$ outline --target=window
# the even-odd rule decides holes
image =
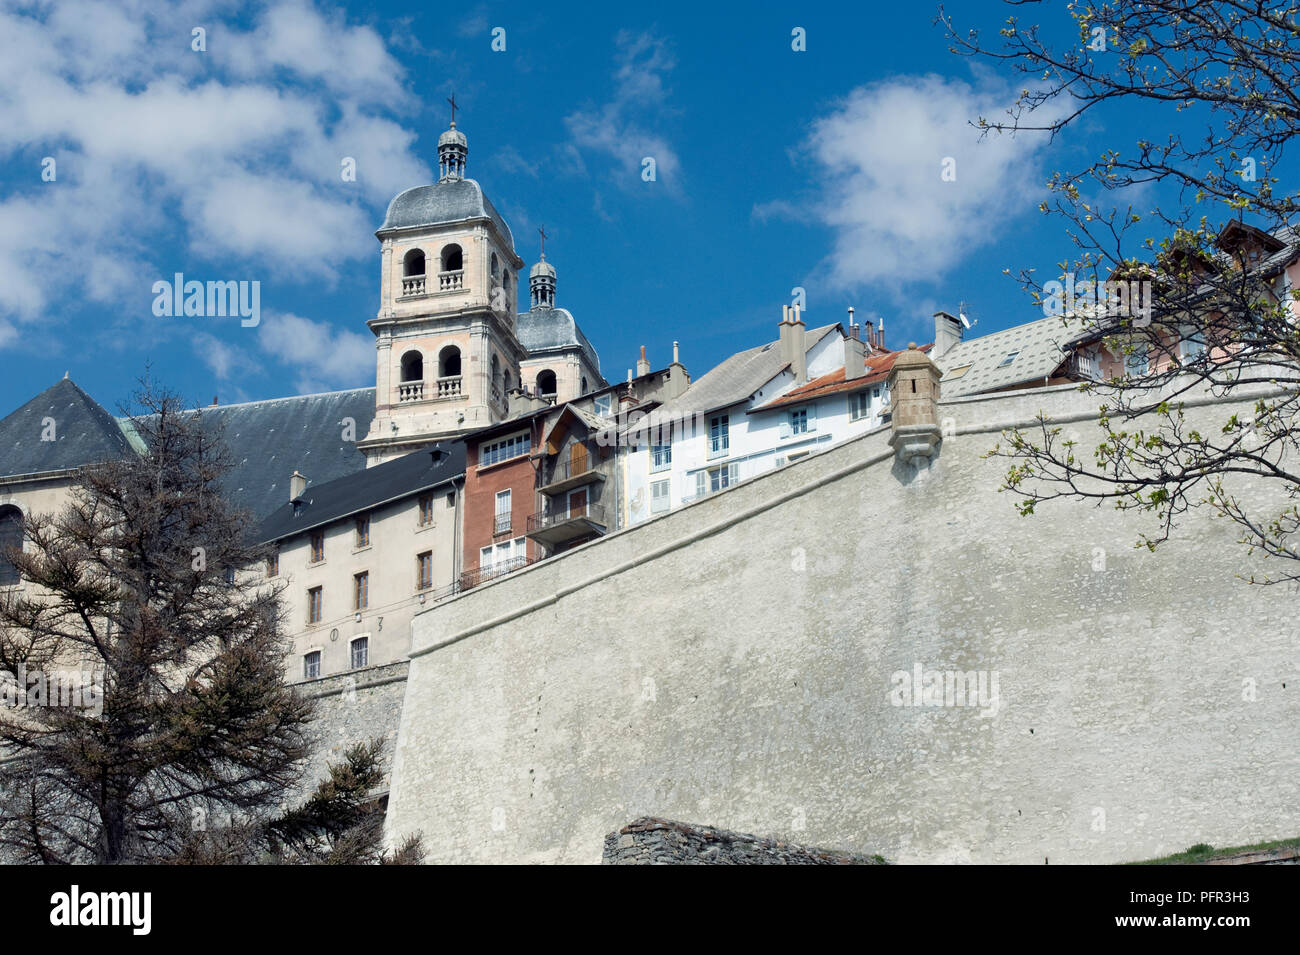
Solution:
[[[418,555],[418,582],[417,587],[421,590],[429,589],[432,585],[432,555],[431,551],[427,551]]]
[[[816,408],[811,406],[788,411],[781,422],[780,427],[780,438],[786,438],[807,434],[816,430]]]
[[[351,643],[351,669],[359,669],[367,666],[368,660],[368,637],[361,637],[354,639]]]
[[[696,473],[696,497],[702,497],[726,488],[738,480],[738,464],[733,463],[712,468]]]
[[[16,505],[6,505],[0,508],[0,586],[15,585],[21,583],[21,575],[11,557],[14,552],[21,549],[23,541],[23,516],[21,511]]]
[[[1127,375],[1140,376],[1146,375],[1149,370],[1149,353],[1146,345],[1134,345],[1131,353],[1125,355],[1125,371]]]
[[[354,575],[354,610],[365,610],[368,606],[368,584],[369,576],[368,571]]]
[[[870,394],[866,391],[862,391],[851,394],[849,398],[850,420],[858,420],[869,415],[870,407]]]
[[[953,369],[947,375],[948,380],[955,380],[967,373],[972,366],[971,364],[967,364]]]
[[[236,576],[235,571],[233,567],[226,567],[223,572],[223,578],[226,584],[231,585],[235,584]]]
[[[418,517],[418,523],[420,527],[425,527],[433,524],[433,496],[430,494],[420,495],[418,503],[419,510]]]
[[[670,478],[651,483],[651,513],[661,513],[670,509]]]
[[[663,471],[671,466],[671,444],[658,444],[651,447],[651,472]]]
[[[266,565],[266,577],[272,577],[278,576],[279,568],[279,554],[277,550],[271,556],[267,558]]]
[[[1002,360],[997,367],[1005,367],[1011,365],[1017,357],[1020,351],[1018,350],[1008,353]]]
[[[322,618],[322,612],[323,598],[322,587],[318,586],[308,590],[308,623],[319,623]]]
[[[422,250],[416,249],[412,249],[406,253],[403,259],[403,275],[408,277],[415,276],[423,276],[425,273],[425,256]]]
[[[355,518],[356,547],[360,548],[370,546],[370,520],[368,515]]]
[[[1181,358],[1185,361],[1191,361],[1203,355],[1206,350],[1204,335],[1194,328],[1190,327],[1185,327],[1180,330],[1183,337],[1180,343]]]
[[[521,537],[481,548],[480,555],[480,571],[485,576],[492,576],[509,572],[526,564],[526,538]]]
[[[321,673],[321,651],[312,651],[304,656],[304,679],[315,679],[320,677]]]
[[[594,402],[594,409],[596,414],[602,416],[609,416],[612,412],[612,397],[608,394],[597,397]]]
[[[423,381],[423,358],[421,352],[412,350],[403,354],[400,361],[401,383],[414,383]]]
[[[511,528],[511,509],[512,493],[510,489],[497,492],[495,499],[495,511],[494,534],[508,533]]]
[[[557,381],[555,373],[549,369],[541,371],[536,378],[537,390],[542,396],[555,396],[557,392]]]
[[[729,415],[720,415],[710,418],[709,445],[708,457],[712,458],[726,455],[729,450]]]
[[[491,444],[480,447],[479,466],[483,467],[526,454],[531,450],[531,442],[527,433],[521,433]]]
[[[455,378],[461,376],[461,357],[459,348],[455,346],[446,346],[439,352],[439,378]],[[440,390],[439,397],[446,397]]]
[[[441,255],[441,266],[443,272],[460,271],[463,267],[463,253],[461,247],[456,244],[450,244],[442,248]]]
[[[324,548],[324,544],[325,538],[323,529],[311,532],[311,563],[319,563],[325,559]]]

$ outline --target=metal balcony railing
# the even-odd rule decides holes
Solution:
[[[499,514],[495,516],[494,531],[495,535],[505,534],[510,532],[512,525],[511,515],[507,514]]]
[[[592,472],[594,461],[590,455],[576,458],[569,458],[555,461],[554,465],[549,472],[544,474],[543,486],[557,483]]]
[[[527,526],[529,533],[575,519],[584,518],[598,524],[605,525],[605,513],[602,505],[590,503],[565,507],[555,507],[549,510],[529,516]]]

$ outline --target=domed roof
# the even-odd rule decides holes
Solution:
[[[529,273],[530,279],[540,276],[545,275],[556,278],[556,271],[554,267],[543,259],[532,266]]]
[[[381,237],[394,230],[417,227],[427,227],[479,218],[489,218],[506,239],[510,249],[514,249],[512,233],[477,182],[471,179],[457,179],[408,189],[394,198],[389,205],[384,222],[375,235]],[[457,131],[449,130],[444,136]]]
[[[577,349],[583,352],[590,367],[599,373],[600,368],[598,355],[567,308],[544,307],[517,314],[516,333],[519,341],[532,357]]]
[[[467,148],[467,138],[464,133],[457,129],[453,126],[441,134],[438,141],[438,147],[454,143]]]

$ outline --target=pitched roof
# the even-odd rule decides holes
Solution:
[[[856,379],[846,380],[844,367],[839,368],[783,395],[750,410],[751,414],[819,399],[828,395],[853,392],[886,381],[897,358],[903,350],[865,357],[866,374]],[[932,343],[920,346],[920,352],[927,352],[934,347]]]
[[[316,485],[365,470],[365,458],[355,444],[365,437],[375,413],[375,388],[362,389],[271,399],[236,404],[211,406],[200,409],[203,424],[221,429],[235,466],[222,483],[231,500],[261,519],[276,509],[287,499],[288,480],[296,469]],[[351,441],[345,437],[345,419],[352,419]]]
[[[285,491],[283,503],[264,518],[257,534],[259,541],[266,542],[282,539],[437,486],[464,474],[466,457],[464,441],[453,441],[436,445],[443,453],[439,461],[434,462],[430,448],[419,450],[359,472],[307,487],[296,511]]]
[[[1048,378],[1067,357],[1065,345],[1070,333],[1059,317],[1050,316],[977,338],[959,342],[933,361],[945,372],[940,384],[940,397],[947,398],[986,392]],[[1008,363],[1006,359],[1013,353],[1016,357]]]
[[[599,374],[600,370],[599,357],[569,311],[563,308],[537,308],[526,312],[518,313],[516,320],[516,334],[521,344],[529,353],[529,357],[576,348],[583,352],[589,365]]]
[[[0,477],[62,471],[125,455],[131,450],[131,445],[115,418],[70,379],[63,378],[0,421]],[[53,423],[53,440],[43,440],[43,436],[51,433],[47,425]]]
[[[772,342],[733,354],[690,385],[684,393],[664,403],[646,418],[625,432],[675,418],[706,413],[744,401],[757,392],[789,365],[782,359],[779,340]],[[838,322],[806,331],[805,346],[808,351],[828,335],[840,328]]]

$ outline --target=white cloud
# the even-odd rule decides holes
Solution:
[[[291,313],[272,313],[264,316],[257,330],[259,347],[267,355],[297,371],[296,385],[301,393],[310,393],[337,388],[373,384],[375,349],[373,336],[333,328],[325,322],[316,322]]]
[[[617,57],[614,96],[600,106],[591,104],[566,116],[564,121],[576,150],[603,155],[614,160],[619,167],[619,180],[627,189],[640,185],[644,157],[655,159],[656,181],[672,192],[680,191],[680,160],[667,138],[649,128],[669,114],[664,79],[676,65],[665,41],[647,33],[633,34],[623,30],[616,37]]]
[[[186,0],[166,7],[141,0],[62,0],[53,3],[0,9],[0,158],[31,174],[8,181],[0,205],[0,319],[11,323],[46,319],[60,304],[101,303],[119,306],[144,298],[163,261],[212,278],[235,278],[251,272],[286,283],[330,280],[344,263],[372,255],[373,205],[432,175],[412,149],[415,136],[399,123],[412,98],[403,88],[404,72],[375,32],[300,0],[271,2],[247,31],[227,25],[230,6],[217,0]],[[196,25],[207,29],[207,53],[190,50],[190,30]],[[57,181],[42,182],[40,156],[57,160]],[[343,157],[356,159],[357,182],[344,182],[340,174]]]
[[[822,269],[824,279],[832,288],[859,288],[870,283],[896,291],[912,283],[935,281],[976,248],[994,241],[1007,220],[1033,209],[1044,189],[1036,154],[1044,138],[990,135],[982,140],[970,121],[1000,114],[1013,102],[1015,92],[989,79],[976,85],[932,75],[891,79],[858,88],[811,129],[808,152],[793,157],[816,190],[807,201],[783,199],[755,207],[757,217],[815,218],[834,230],[833,249]],[[941,174],[947,157],[955,161],[955,181],[943,181]]]

